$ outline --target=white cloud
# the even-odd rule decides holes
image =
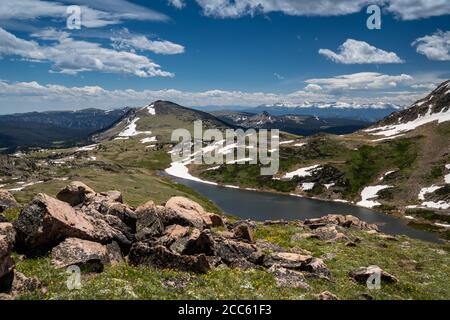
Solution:
[[[323,55],[335,62],[346,64],[380,64],[403,63],[403,60],[398,57],[396,53],[382,50],[371,45],[366,42],[352,39],[347,39],[339,48],[339,52],[336,53],[328,49],[320,49],[319,54]]]
[[[324,89],[330,91],[341,91],[364,90],[376,90],[390,88],[395,88],[399,84],[410,84],[414,79],[409,75],[405,74],[397,75],[389,75],[373,72],[362,72],[352,74],[336,76],[331,78],[326,78],[310,79],[305,81],[305,83],[319,85]]]
[[[30,41],[18,38],[14,35],[1,28],[0,29],[0,56],[18,56],[24,59],[28,59],[52,63],[52,71],[67,74],[75,74],[86,71],[95,71],[109,73],[116,73],[131,74],[141,77],[173,77],[172,73],[161,70],[161,67],[145,56],[135,54],[131,52],[119,51],[102,47],[97,43],[75,40],[60,32],[58,38],[56,33],[52,33],[40,35],[45,38],[52,38],[58,41],[47,45],[41,45],[34,41]]]
[[[118,50],[130,50],[134,52],[134,50],[146,51],[150,51],[159,54],[170,55],[175,54],[179,54],[184,53],[185,49],[183,46],[166,40],[149,40],[146,36],[142,35],[137,35],[131,34],[127,29],[123,29],[118,35],[111,38],[111,40],[113,43],[113,47]]]
[[[168,0],[168,3],[173,6],[177,8],[178,9],[182,9],[185,5],[185,4],[184,0]]]
[[[97,28],[120,23],[125,20],[165,21],[169,19],[167,16],[144,7],[136,5],[124,0],[95,0],[91,1],[75,0],[62,0],[54,2],[38,0],[0,0],[0,21],[22,21],[28,23],[33,23],[36,19],[45,17],[54,18],[58,20],[65,21],[68,15],[67,10],[68,5],[79,4],[81,9],[81,20],[82,26],[89,28]],[[67,2],[67,5],[62,3]]]
[[[411,44],[416,47],[416,51],[420,54],[425,55],[428,59],[432,60],[443,61],[450,61],[450,31],[442,32],[444,31],[438,31],[432,35],[428,35],[417,39]]]
[[[311,83],[309,84],[305,87],[306,92],[307,91],[318,91],[322,90],[322,87],[321,86],[316,84]]]
[[[338,101],[345,104],[363,104],[390,103],[402,105],[407,105],[421,98],[428,92],[427,90],[417,91],[410,90],[396,91],[380,90],[369,88],[361,95],[356,94],[351,90],[335,94],[331,91],[327,91],[330,85],[324,85],[327,89],[321,90],[309,90],[320,86],[313,84],[308,84],[305,89],[289,93],[251,92],[218,90],[200,91],[196,92],[171,89],[157,90],[143,90],[139,91],[131,89],[109,90],[98,86],[70,87],[49,84],[45,85],[34,82],[20,82],[12,83],[0,80],[0,97],[1,113],[36,110],[61,109],[85,108],[90,107],[105,108],[129,106],[141,106],[156,100],[169,100],[187,106],[208,106],[212,105],[227,106],[231,105],[248,106],[254,106],[265,104],[285,103],[289,105],[300,105],[308,101],[325,103]]]
[[[450,14],[450,2],[447,0],[348,0],[344,1],[328,0],[241,0],[237,1],[227,0],[196,0],[201,7],[204,14],[208,16],[223,18],[234,18],[261,13],[281,12],[287,15],[304,16],[336,16],[352,14],[359,12],[364,8],[372,4],[384,5],[387,6],[387,11],[393,14],[403,20],[411,20],[435,16]]]
[[[450,1],[446,0],[390,0],[388,6],[387,11],[391,12],[398,17],[403,20],[413,20],[435,16],[447,15],[450,14]]]

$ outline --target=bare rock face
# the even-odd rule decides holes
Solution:
[[[365,267],[361,267],[351,271],[349,274],[351,278],[352,278],[357,282],[362,284],[366,284],[367,280],[372,276],[378,274],[381,276],[381,281],[387,283],[394,283],[398,282],[398,279],[385,271],[378,266],[374,265],[370,265],[372,266]]]
[[[0,213],[5,211],[9,209],[16,208],[21,207],[10,192],[6,190],[0,189]]]
[[[274,265],[267,270],[273,274],[278,287],[287,288],[295,288],[310,289],[310,287],[306,281],[304,275],[300,272],[284,268],[277,265]]]
[[[76,265],[83,269],[95,272],[100,272],[103,270],[104,266],[110,263],[110,258],[107,246],[95,242],[73,238],[68,238],[53,249],[51,253],[53,265],[58,268],[65,268],[72,265]]]
[[[57,195],[57,199],[67,203],[72,206],[76,206],[83,203],[86,199],[88,195],[92,195],[96,192],[91,188],[83,183],[79,181],[74,181],[62,189]]]
[[[172,252],[162,245],[151,246],[150,244],[142,242],[138,242],[132,245],[129,257],[129,262],[134,265],[141,264],[161,269],[173,269],[183,271],[198,273],[206,273],[210,268],[207,258],[204,254],[196,255],[181,255]]]
[[[108,243],[115,239],[120,237],[119,233],[102,220],[97,220],[87,215],[80,211],[76,211],[66,203],[44,194],[38,194],[26,208],[21,213],[18,218],[13,224],[17,234],[16,239],[19,251],[30,251],[39,247],[52,246],[67,238],[73,237],[103,243]]]
[[[164,214],[163,219],[165,224],[177,224],[196,227],[198,229],[202,230],[213,225],[209,214],[197,203],[189,199],[183,197],[177,196],[178,197],[173,197],[166,202],[165,208],[168,209]]]

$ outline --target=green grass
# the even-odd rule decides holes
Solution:
[[[327,290],[335,294],[342,299],[359,299],[362,294],[368,294],[377,299],[450,299],[450,263],[448,247],[424,242],[403,237],[398,237],[399,241],[386,241],[362,231],[352,230],[348,232],[351,237],[358,237],[362,241],[355,247],[346,247],[344,242],[328,243],[313,239],[291,240],[294,234],[306,231],[292,223],[286,226],[266,226],[259,224],[254,237],[276,243],[288,249],[300,251],[307,250],[317,257],[334,252],[337,256],[326,262],[333,275],[332,281],[307,277],[311,290],[284,288],[277,287],[272,275],[263,269],[246,271],[234,269],[215,269],[204,275],[198,275],[168,270],[158,270],[141,266],[136,267],[125,264],[106,268],[102,274],[82,274],[82,290],[68,290],[66,286],[67,275],[61,270],[54,269],[48,257],[17,261],[17,269],[28,276],[37,276],[48,290],[44,294],[41,291],[22,295],[20,299],[201,299],[315,299],[320,292]],[[380,290],[371,290],[351,280],[348,274],[354,268],[376,264],[399,279],[399,283],[391,285],[383,285]],[[169,281],[186,282],[185,288],[176,288],[165,285]],[[410,269],[405,269],[405,262],[411,265]]]

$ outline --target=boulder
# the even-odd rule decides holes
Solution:
[[[120,247],[117,242],[113,241],[113,242],[106,245],[106,246],[108,253],[109,261],[111,265],[116,265],[124,262],[125,261]]]
[[[5,211],[9,209],[16,208],[20,207],[20,206],[13,196],[9,191],[2,189],[0,189],[0,213]]]
[[[325,225],[327,226],[322,226],[315,229],[314,230],[310,237],[325,241],[330,241],[347,240],[348,238],[345,234],[339,231],[338,230],[336,225]]]
[[[41,288],[41,283],[38,278],[32,277],[27,277],[23,274],[17,271],[14,271],[14,276],[11,287],[11,295],[15,296],[22,293],[29,292],[33,292]]]
[[[165,230],[163,235],[159,240],[160,243],[168,247],[173,243],[178,240],[188,235],[189,231],[189,228],[187,227],[182,226],[178,225],[169,225]]]
[[[331,280],[331,273],[327,266],[323,261],[322,259],[318,258],[311,258],[313,259],[300,267],[300,270],[305,271],[309,273],[309,275],[320,278]]]
[[[12,224],[13,223],[5,222],[0,222],[0,236],[6,236],[8,242],[10,243],[11,247],[13,246],[15,242],[16,232]]]
[[[72,265],[76,265],[85,270],[95,272],[99,272],[103,271],[104,266],[110,263],[109,253],[107,247],[99,243],[75,238],[68,238],[57,246],[53,248],[51,252],[52,262],[53,265],[58,268],[66,268]]]
[[[278,287],[287,288],[295,288],[310,289],[310,287],[306,281],[304,275],[300,272],[284,268],[278,265],[272,265],[268,270],[268,272],[272,273],[275,279],[276,283]]]
[[[215,237],[214,240],[214,250],[216,255],[222,259],[222,261],[228,265],[232,263],[235,260],[244,259],[248,260],[253,263],[261,263],[262,257],[262,252],[254,245],[234,240]]]
[[[134,234],[136,231],[136,222],[137,218],[135,212],[127,205],[122,203],[116,202],[110,202],[104,201],[100,206],[100,211],[102,214],[116,216],[128,226]]]
[[[177,196],[169,199],[164,207],[169,210],[164,211],[162,218],[164,225],[177,224],[188,226],[192,226],[202,230],[213,225],[209,214],[197,203],[191,200],[184,197]]]
[[[370,224],[355,217],[351,215],[329,215],[318,218],[310,219],[304,221],[304,225],[308,226],[312,229],[316,229],[316,228],[331,224],[334,225],[338,225],[342,227],[348,228],[353,227],[362,230],[374,230],[378,231],[378,227],[374,224]]]
[[[201,254],[202,253],[208,256],[214,255],[214,241],[209,230],[205,230],[201,231],[197,229],[193,229],[184,236],[175,241],[170,247],[171,251],[178,253],[178,254],[189,255]]]
[[[327,301],[332,300],[339,300],[337,296],[328,291],[323,291],[325,292],[321,292],[318,296],[318,299],[321,300]]]
[[[264,258],[263,262],[264,266],[269,268],[274,265],[277,265],[284,268],[291,269],[296,269],[300,270],[310,262],[312,261],[313,257],[309,255],[304,255],[295,253],[287,252],[272,252]]]
[[[239,225],[235,226],[233,230],[232,230],[236,238],[239,239],[247,241],[251,243],[255,242],[254,241],[253,233],[250,227],[246,224],[237,224]]]
[[[95,191],[91,188],[83,183],[79,181],[74,181],[59,191],[56,197],[59,200],[67,203],[72,206],[76,206],[83,203],[86,199],[88,195],[94,195]]]
[[[38,194],[27,207],[23,209],[17,220],[13,224],[17,233],[16,240],[19,251],[27,252],[39,248],[52,247],[67,238],[78,238],[103,243],[108,243],[115,240],[126,242],[122,234],[109,226],[106,222],[100,219],[95,219],[85,214],[81,211],[77,211],[65,202],[53,198],[44,194]]]
[[[212,224],[211,226],[214,227],[223,227],[225,224],[222,217],[220,215],[212,213],[210,213],[208,214]]]
[[[129,256],[129,262],[133,265],[144,265],[161,269],[170,269],[198,273],[206,273],[210,268],[207,258],[204,254],[196,255],[181,255],[172,252],[162,245],[153,246],[147,243],[141,242],[136,242],[132,247]]]
[[[11,287],[13,279],[13,272],[15,265],[13,260],[10,255],[12,247],[12,245],[6,235],[0,235],[0,293],[8,293]]]
[[[378,266],[376,265],[370,265],[372,266],[365,267],[361,267],[351,271],[349,274],[351,278],[352,278],[357,282],[362,284],[366,284],[369,277],[375,274],[380,274],[381,278],[381,281],[387,283],[394,283],[398,282],[398,279],[392,275],[386,272]]]
[[[164,226],[161,220],[160,216],[166,209],[160,206],[155,206],[152,200],[138,207],[135,212],[136,218],[136,237],[138,241],[142,241],[156,237],[160,236],[164,230]]]
[[[2,214],[0,212],[0,223],[7,222],[8,222],[7,218]]]
[[[121,192],[116,190],[112,190],[110,191],[102,192],[99,194],[107,198],[111,201],[114,202],[123,203],[123,197]]]

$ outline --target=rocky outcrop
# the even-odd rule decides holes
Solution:
[[[0,213],[1,213],[9,209],[16,208],[21,207],[10,192],[6,190],[0,189]]]
[[[300,272],[284,268],[277,265],[272,265],[268,270],[268,272],[272,273],[275,279],[276,283],[278,287],[289,288],[295,288],[310,289],[309,285],[306,281],[305,276]]]
[[[378,231],[378,227],[374,224],[369,224],[366,222],[361,220],[354,216],[350,215],[329,215],[318,218],[305,220],[303,224],[309,227],[309,228],[314,229],[328,225],[337,225],[346,228],[356,228],[362,230],[373,230]]]
[[[49,248],[57,244],[67,238],[73,237],[103,243],[107,243],[117,239],[124,241],[119,232],[111,227],[104,220],[97,220],[85,214],[81,211],[77,211],[66,203],[44,194],[38,194],[28,206],[24,208],[16,221],[14,221],[14,227],[17,233],[16,240],[18,249],[25,252],[40,248]]]

